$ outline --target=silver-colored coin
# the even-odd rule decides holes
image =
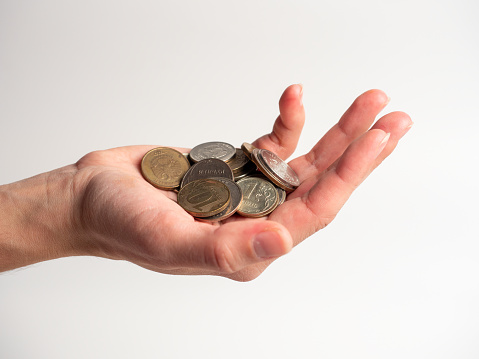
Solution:
[[[231,198],[229,206],[221,212],[217,214],[210,217],[202,218],[201,220],[212,222],[217,222],[225,219],[230,217],[236,212],[240,205],[242,201],[243,197],[242,191],[238,184],[231,180],[224,178],[215,177],[217,178],[210,178],[219,181],[225,184],[229,188]]]
[[[258,171],[265,179],[271,182],[276,186],[281,188],[289,192],[295,191],[295,187],[290,186],[290,185],[282,180],[271,171],[265,163],[263,159],[258,157],[258,149],[255,149],[252,154],[252,158],[253,162],[257,165]],[[253,176],[259,176],[256,172]]]
[[[234,174],[239,173],[241,173],[245,167],[249,166],[254,165],[249,159],[246,155],[242,149],[237,148],[235,156],[229,161],[228,160],[228,164],[232,170]]]
[[[287,192],[283,189],[282,188],[275,185],[276,190],[278,193],[278,202],[277,206],[278,206],[285,202],[287,196]],[[267,181],[270,181],[262,172],[258,171],[255,172],[248,175],[250,177],[257,177],[263,179]]]
[[[259,157],[263,159],[268,168],[280,178],[289,184],[294,187],[298,187],[301,183],[297,174],[289,165],[273,152],[267,150],[261,149],[258,154]]]
[[[255,149],[253,152],[253,160],[261,171],[266,176],[276,185],[289,192],[293,191],[301,184],[298,176],[290,166],[275,154],[270,151],[262,149]]]
[[[287,194],[285,190],[279,187],[276,187],[277,192],[279,197],[277,206],[278,206],[285,202]]]
[[[242,178],[254,172],[256,172],[257,168],[256,164],[252,161],[248,160],[246,164],[240,168],[235,170],[233,170],[235,181],[237,181]]]
[[[231,168],[224,161],[217,159],[205,159],[193,165],[185,174],[181,182],[181,189],[187,184],[195,180],[199,179],[203,179],[215,177],[220,177],[229,179],[233,181],[234,177]]]
[[[243,193],[243,200],[237,211],[237,213],[247,217],[260,217],[265,216],[273,211],[276,207],[278,203],[278,193],[274,185],[271,183],[258,177],[246,177],[237,182]]]
[[[227,143],[223,142],[208,142],[195,146],[190,152],[189,156],[192,161],[196,163],[202,160],[212,158],[221,160],[226,162],[232,159],[235,155],[236,151],[235,147]]]
[[[234,180],[237,181],[243,178],[251,175],[256,172],[256,165],[252,164],[254,165],[250,167],[244,169],[244,172],[234,174]]]

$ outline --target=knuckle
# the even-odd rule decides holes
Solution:
[[[97,161],[103,151],[94,151],[88,153],[82,157],[76,162],[76,166],[80,169],[89,165],[96,164]]]
[[[215,269],[219,271],[220,273],[231,274],[235,273],[241,269],[241,265],[237,257],[233,252],[229,246],[224,243],[220,241],[215,241],[210,250],[206,258],[207,263]]]

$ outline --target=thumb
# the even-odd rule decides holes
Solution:
[[[194,223],[192,230],[195,235],[180,247],[175,247],[183,253],[177,253],[177,258],[181,258],[188,263],[178,263],[179,265],[216,271],[222,274],[229,274],[234,273],[250,265],[279,257],[289,252],[293,246],[293,240],[288,230],[279,223],[272,221],[245,220],[226,223],[218,227],[205,224],[202,231],[198,231],[198,222]]]

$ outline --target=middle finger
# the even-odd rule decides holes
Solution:
[[[334,125],[316,144],[309,153],[290,162],[290,166],[298,173],[301,181],[316,175],[328,168],[346,149],[352,142],[368,130],[381,110],[387,105],[389,99],[383,91],[379,90],[369,90],[358,97],[343,115],[337,124]]]

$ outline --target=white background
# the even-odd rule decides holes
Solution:
[[[269,267],[262,277],[245,284],[214,277],[177,277],[153,273],[129,263],[93,258],[66,258],[43,263],[0,275],[0,358],[14,358],[460,358],[479,358],[479,234],[477,228],[477,155],[479,79],[479,6],[476,0],[320,1],[218,1],[10,1],[0,0],[0,184],[9,183],[74,162],[89,151],[133,144],[151,144],[189,147],[217,139],[237,145],[269,132],[278,112],[277,102],[284,88],[293,83],[303,83],[307,121],[296,155],[304,153],[332,126],[357,95],[371,88],[381,88],[393,99],[385,111],[402,110],[410,114],[415,124],[390,158],[358,189],[333,223]]]

